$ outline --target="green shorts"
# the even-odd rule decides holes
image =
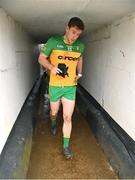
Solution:
[[[63,97],[70,100],[75,100],[76,96],[76,86],[61,86],[63,87],[59,86],[49,86],[49,94],[50,100],[51,102],[55,102],[59,100]]]

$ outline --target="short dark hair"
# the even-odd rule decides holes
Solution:
[[[75,27],[75,26],[79,28],[80,30],[84,30],[84,26],[85,27],[83,22],[80,18],[76,17],[74,17],[70,19],[68,23],[68,27],[70,28],[71,27]]]

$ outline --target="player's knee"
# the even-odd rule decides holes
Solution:
[[[50,114],[51,119],[56,119],[57,115],[57,111],[53,110],[53,112],[51,109]]]
[[[63,114],[63,116],[64,122],[69,123],[71,122],[71,116],[69,115]]]

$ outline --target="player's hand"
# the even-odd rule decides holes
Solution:
[[[77,75],[75,78],[75,83],[79,82],[78,81],[82,76]]]
[[[79,78],[77,75],[75,78],[75,83],[77,83]]]
[[[51,71],[53,74],[58,74],[63,72],[59,69],[60,68],[55,67],[53,67],[52,66]]]

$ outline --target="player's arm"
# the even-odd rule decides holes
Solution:
[[[49,70],[54,74],[61,72],[62,71],[58,68],[53,66],[48,60],[48,56],[41,52],[39,56],[38,61],[42,66]]]
[[[78,61],[77,64],[77,78],[78,80],[81,76],[82,78],[82,74],[83,62],[83,57],[81,56]]]

